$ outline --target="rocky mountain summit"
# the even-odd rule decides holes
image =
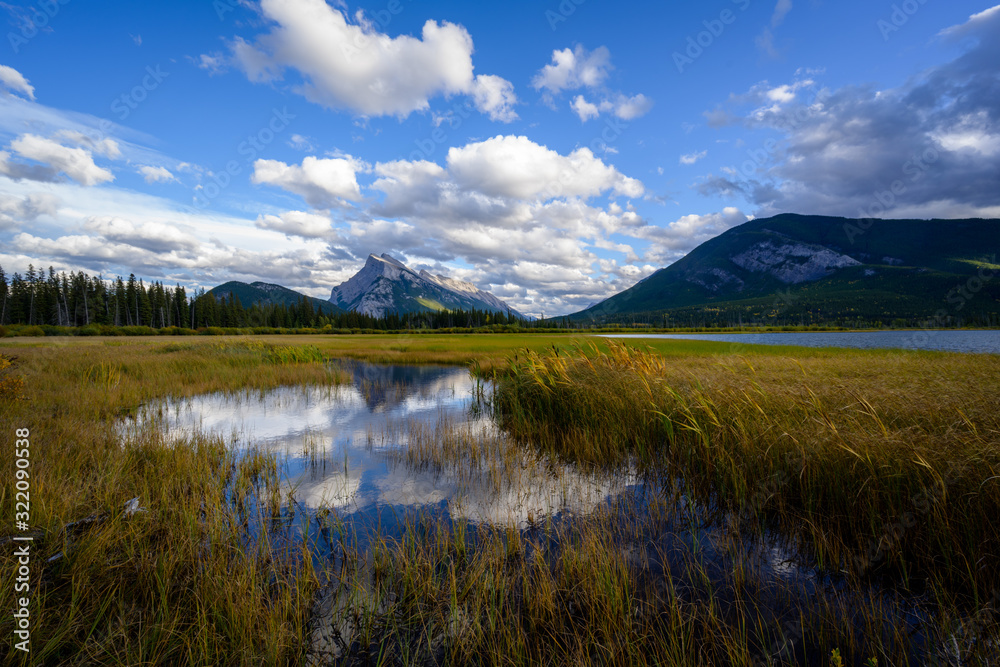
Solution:
[[[332,290],[330,302],[340,308],[379,317],[392,312],[403,313],[448,310],[482,310],[523,316],[500,299],[470,283],[440,275],[435,275],[423,270],[415,271],[388,254],[377,256],[371,253],[362,269],[350,279]]]

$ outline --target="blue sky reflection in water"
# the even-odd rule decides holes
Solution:
[[[429,525],[438,519],[515,528],[537,536],[549,519],[555,524],[587,519],[597,513],[611,517],[624,549],[660,572],[682,565],[687,554],[697,553],[720,573],[732,567],[732,558],[752,559],[765,578],[811,580],[815,574],[807,567],[802,569],[784,543],[748,544],[731,554],[711,545],[726,542],[724,527],[710,505],[694,499],[680,481],[661,471],[648,476],[627,465],[613,471],[581,469],[507,440],[475,398],[477,384],[464,367],[396,366],[343,362],[353,377],[352,384],[332,387],[289,387],[234,395],[212,394],[150,405],[136,426],[153,414],[165,420],[168,438],[182,438],[196,432],[215,433],[246,454],[257,448],[277,454],[283,498],[281,516],[268,518],[273,535],[296,539],[305,530],[321,534],[315,547],[321,553],[335,547],[337,538],[346,535],[361,549],[375,536],[400,537],[408,524]],[[450,440],[453,455],[441,455]],[[335,520],[321,520],[325,508]]]
[[[404,518],[428,511],[451,520],[464,519],[523,528],[551,516],[586,514],[638,482],[629,471],[612,474],[586,473],[520,449],[516,466],[497,464],[494,450],[436,464],[433,456],[409,456],[411,440],[441,438],[445,431],[469,444],[485,442],[510,447],[488,417],[474,409],[476,384],[465,368],[382,366],[358,363],[348,366],[354,383],[337,387],[293,387],[235,395],[211,394],[151,406],[146,414],[162,413],[171,439],[198,432],[219,434],[241,450],[257,448],[278,454],[283,497],[291,496],[303,519],[325,508],[357,527],[372,526],[385,535],[399,534]]]

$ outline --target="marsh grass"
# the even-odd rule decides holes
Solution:
[[[7,428],[29,428],[31,445],[31,526],[41,534],[32,545],[31,664],[251,664],[295,662],[303,653],[303,633],[315,578],[299,547],[272,542],[265,531],[248,540],[246,512],[274,512],[274,499],[264,490],[275,471],[273,456],[259,452],[241,459],[222,438],[197,433],[180,442],[166,440],[164,429],[152,422],[123,439],[119,418],[157,398],[216,392],[235,392],[294,384],[334,384],[347,379],[323,363],[317,350],[257,342],[105,345],[100,342],[87,345],[18,348],[16,370],[23,381],[24,400],[0,399],[0,422]],[[0,607],[13,608],[15,569],[9,548],[0,555]],[[6,517],[14,514],[12,486],[3,484],[0,505]],[[95,513],[103,519],[78,531],[64,529],[66,525]],[[146,511],[125,516],[121,504],[136,496]],[[13,480],[13,458],[5,456],[3,476]],[[0,623],[4,636],[13,636],[9,614]]]
[[[666,464],[695,488],[699,496],[720,505],[748,526],[769,526],[797,539],[822,568],[857,578],[886,577],[907,589],[926,590],[945,601],[982,605],[1000,585],[1000,399],[1000,358],[990,355],[913,354],[849,354],[801,359],[756,355],[696,358],[677,362],[638,348],[614,344],[603,350],[592,347],[567,354],[520,353],[498,378],[493,403],[501,424],[520,441],[531,442],[561,457],[605,465],[635,455],[648,464]]]
[[[681,343],[655,353],[609,343],[573,351],[570,339],[534,337],[509,363],[501,359],[522,337],[429,337],[417,341],[372,337],[365,342],[311,338],[305,351],[283,339],[82,341],[67,345],[17,346],[16,376],[27,400],[0,399],[0,423],[32,429],[32,527],[39,531],[32,571],[32,662],[43,664],[303,664],[337,655],[352,664],[526,665],[530,664],[697,665],[831,664],[833,650],[846,665],[991,664],[998,654],[997,533],[1000,359],[985,356],[793,351],[719,355],[722,346]],[[644,494],[624,494],[592,514],[486,525],[427,512],[408,520],[402,534],[360,542],[331,508],[315,510],[305,535],[287,530],[296,511],[275,454],[197,432],[175,441],[155,419],[122,437],[121,422],[155,399],[218,392],[240,394],[285,385],[343,383],[350,377],[318,360],[348,354],[360,359],[478,362],[477,373],[497,381],[490,407],[510,436],[454,424],[409,427],[399,465],[436,468],[497,490],[523,482],[536,461],[568,488],[578,486],[581,472],[640,476]],[[13,561],[7,549],[0,556],[0,607],[13,608]],[[301,455],[324,466],[325,450],[305,435]],[[334,557],[321,568],[308,551],[323,538]],[[77,533],[63,527],[93,513],[106,518]],[[14,512],[10,486],[0,486],[0,512]],[[121,504],[137,495],[145,511],[125,516]],[[368,399],[392,388],[369,386]],[[9,615],[0,630],[10,637]]]
[[[550,521],[526,531],[514,525],[474,525],[425,516],[411,522],[399,538],[384,537],[344,560],[348,564],[328,574],[327,594],[342,598],[333,616],[313,620],[336,628],[343,645],[335,652],[343,659],[380,664],[503,665],[570,664],[591,665],[716,665],[825,664],[824,656],[838,648],[854,665],[853,656],[877,657],[879,664],[915,664],[908,606],[890,597],[820,590],[807,578],[776,582],[760,558],[760,545],[746,543],[739,535],[724,530],[704,531],[695,539],[682,539],[693,528],[675,515],[677,497],[664,496],[658,504],[639,497],[626,500],[626,506],[570,521]]]
[[[0,401],[7,402],[11,402],[22,398],[24,382],[22,377],[15,372],[16,357],[0,354]]]
[[[335,614],[317,614],[313,621],[337,629],[339,659],[380,664],[596,664],[758,665],[827,664],[834,650],[847,665],[992,664],[1000,649],[995,626],[998,599],[981,605],[977,624],[948,597],[942,599],[825,573],[800,551],[797,539],[769,530],[749,528],[711,503],[699,502],[700,490],[681,479],[672,480],[658,464],[637,478],[619,462],[603,461],[604,475],[624,474],[633,486],[610,495],[616,500],[593,511],[563,516],[544,515],[526,525],[514,516],[482,524],[459,518],[450,504],[450,518],[426,513],[408,521],[402,536],[379,536],[362,551],[354,551],[327,575],[326,595],[339,599]],[[580,485],[579,468],[561,463],[534,446],[519,446],[501,432],[476,429],[466,422],[441,420],[433,427],[418,423],[368,436],[372,445],[405,441],[405,449],[389,453],[413,468],[438,470],[468,486],[484,485],[496,491],[530,485],[520,474],[539,475],[539,461],[554,484]]]

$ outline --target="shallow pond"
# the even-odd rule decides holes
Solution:
[[[627,470],[614,473],[586,472],[520,451],[516,461],[490,418],[482,412],[480,400],[491,387],[473,380],[465,368],[422,366],[384,366],[355,363],[345,365],[353,378],[352,384],[332,387],[288,387],[246,394],[215,394],[170,401],[148,408],[143,419],[161,419],[171,440],[198,432],[220,434],[241,450],[257,449],[278,455],[281,485],[300,511],[333,510],[341,520],[359,523],[364,518],[378,523],[381,532],[396,533],[391,526],[412,512],[432,510],[446,519],[526,527],[553,517],[587,514],[638,482]],[[441,439],[457,440],[464,454],[442,452]]]
[[[872,614],[919,646],[929,616],[910,600],[897,597],[893,591],[844,591],[844,582],[814,569],[785,539],[759,533],[743,538],[737,517],[722,515],[686,490],[682,481],[663,471],[641,473],[628,463],[614,470],[587,470],[509,441],[488,415],[490,384],[475,381],[465,368],[422,366],[385,366],[343,361],[352,383],[333,387],[287,387],[261,392],[206,395],[148,405],[131,426],[143,428],[156,421],[171,440],[209,433],[222,437],[244,460],[260,452],[276,454],[278,465],[270,485],[278,487],[277,503],[258,502],[246,521],[251,540],[264,532],[286,544],[300,543],[306,533],[316,565],[342,566],[349,553],[364,553],[370,544],[426,531],[461,528],[465,540],[474,545],[477,531],[513,530],[530,561],[532,550],[553,564],[559,559],[561,541],[572,542],[587,534],[609,536],[617,551],[654,587],[670,585],[671,594],[695,603],[706,598],[723,607],[740,603],[750,589],[763,628],[757,641],[769,651],[785,646],[786,626],[805,617],[817,596],[823,597],[826,612],[847,620]],[[808,639],[799,638],[789,656],[809,663],[820,657]],[[329,590],[321,613],[329,619],[339,617],[337,596]]]

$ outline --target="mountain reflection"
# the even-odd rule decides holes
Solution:
[[[161,413],[171,437],[182,437],[198,430],[228,437],[235,448],[255,447],[278,454],[283,497],[290,493],[297,505],[313,511],[326,507],[341,516],[377,514],[391,507],[403,512],[428,507],[443,507],[452,519],[523,526],[563,513],[584,514],[636,483],[632,475],[592,473],[540,458],[537,453],[513,447],[482,410],[474,410],[476,382],[464,368],[425,366],[390,366],[353,362],[344,365],[354,381],[347,387],[285,387],[266,392],[234,396],[216,394],[175,401],[150,409],[149,415]],[[457,438],[475,444],[481,460],[460,453],[441,461],[434,439]],[[420,453],[410,445],[414,438],[421,439]],[[493,449],[483,455],[485,442]]]

